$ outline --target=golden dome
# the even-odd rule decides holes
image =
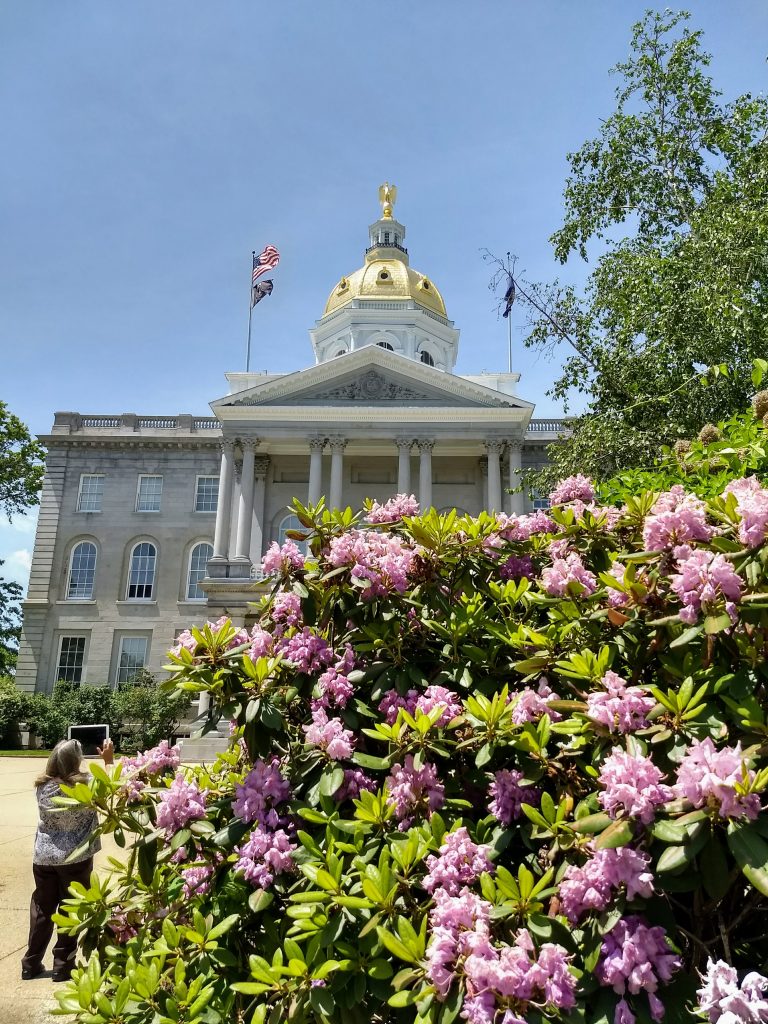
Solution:
[[[401,259],[380,257],[375,253],[370,253],[364,266],[338,282],[330,294],[324,310],[323,316],[333,312],[355,299],[364,301],[412,300],[425,308],[442,316],[447,316],[442,296],[433,282],[424,275],[406,265]]]

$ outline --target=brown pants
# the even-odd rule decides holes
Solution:
[[[30,927],[27,951],[22,961],[22,967],[34,970],[40,965],[53,933],[54,925],[51,919],[62,901],[68,897],[70,884],[76,881],[88,886],[94,860],[90,858],[82,862],[52,866],[33,864],[35,887],[30,906]],[[53,972],[69,970],[73,967],[76,954],[77,940],[75,936],[58,932],[53,951]]]

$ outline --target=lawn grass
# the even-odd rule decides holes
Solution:
[[[48,758],[52,750],[42,749],[22,749],[14,750],[0,750],[0,757],[15,757]]]

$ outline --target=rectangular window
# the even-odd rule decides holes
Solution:
[[[56,681],[63,681],[75,683],[81,683],[85,652],[85,636],[62,636],[60,642],[59,654]]]
[[[211,512],[215,513],[217,509],[219,481],[219,476],[198,476],[196,485],[195,512]]]
[[[101,512],[104,481],[104,476],[96,474],[81,474],[77,507],[77,512]]]
[[[161,507],[161,501],[163,482],[163,477],[159,475],[140,475],[138,479],[136,506],[136,512],[159,512]]]
[[[146,637],[122,637],[120,643],[116,679],[117,685],[133,682],[137,676],[146,665],[148,641]]]

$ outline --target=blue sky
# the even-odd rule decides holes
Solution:
[[[458,373],[506,368],[506,332],[496,313],[480,248],[517,253],[529,279],[583,279],[584,264],[555,265],[547,238],[559,224],[567,153],[595,134],[614,101],[608,68],[627,54],[631,25],[650,4],[613,0],[486,0],[375,4],[372,0],[276,3],[133,0],[129,3],[30,1],[0,9],[0,397],[37,432],[47,432],[56,409],[85,412],[206,413],[208,402],[224,392],[224,371],[244,368],[250,251],[271,241],[283,253],[272,296],[254,310],[254,368],[288,372],[313,362],[307,334],[337,278],[361,265],[367,225],[377,217],[377,184],[386,179],[399,185],[397,216],[406,224],[412,264],[434,278],[461,333]],[[713,55],[712,74],[726,96],[765,90],[768,7],[762,0],[693,0],[687,6]],[[560,411],[544,395],[557,366],[520,348],[517,320],[514,365],[523,375],[519,390],[544,415]],[[0,554],[6,575],[26,581],[34,523],[0,524]]]

